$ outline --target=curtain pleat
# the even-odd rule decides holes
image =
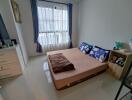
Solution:
[[[72,4],[70,2],[68,5],[68,10],[69,22],[69,30],[70,42],[70,46],[68,47],[72,48]]]
[[[38,18],[37,14],[38,16],[37,7],[37,1],[35,0],[30,0],[31,4],[32,16],[33,22],[34,36],[34,41],[37,45],[36,51],[40,53],[42,52],[42,48],[40,43],[38,42],[39,30]]]

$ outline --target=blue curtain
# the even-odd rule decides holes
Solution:
[[[33,22],[34,36],[34,41],[37,45],[36,51],[40,53],[42,52],[42,48],[39,42],[38,43],[39,29],[38,18],[37,5],[37,0],[30,0],[31,4],[32,16]]]
[[[72,48],[72,4],[70,2],[68,5],[68,11],[69,15],[68,13],[69,17],[69,33],[70,39],[70,43],[69,47]]]

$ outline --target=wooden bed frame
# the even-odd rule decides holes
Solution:
[[[49,55],[59,53],[63,53],[69,61],[75,65],[75,71],[69,71],[55,74],[52,69],[52,68],[49,58],[48,61],[49,67],[52,78],[56,89],[58,90],[62,90],[68,88],[84,81],[99,74],[103,72],[107,69],[107,63],[102,63],[91,57],[82,53],[78,48],[72,48],[74,49],[69,49],[56,51],[48,52],[47,55]],[[83,67],[81,68],[85,67],[83,66],[86,65],[85,70],[81,72],[77,72],[78,68]],[[95,66],[90,68],[89,69],[89,65],[88,65],[90,61],[92,61],[92,66]],[[80,66],[76,63],[80,60],[80,65]],[[83,65],[83,63],[87,63],[85,64]],[[88,69],[86,69],[87,67],[88,66]],[[84,57],[85,61],[83,59]],[[75,55],[76,52],[76,57]],[[77,62],[75,61],[77,60]],[[81,65],[82,64],[82,67]]]

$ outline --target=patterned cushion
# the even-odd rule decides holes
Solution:
[[[93,57],[101,62],[103,62],[108,58],[109,54],[109,50],[106,50],[102,48],[96,46],[95,45],[91,51],[90,51],[89,55]]]
[[[80,48],[79,46],[80,51],[81,51],[86,54],[90,54],[89,53],[93,47],[93,46],[88,44],[84,42],[83,41],[80,45]]]

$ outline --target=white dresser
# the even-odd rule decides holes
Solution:
[[[19,75],[22,74],[21,67],[21,65],[19,61],[16,49],[18,47],[9,47],[11,48],[0,49],[0,79],[6,78]]]

